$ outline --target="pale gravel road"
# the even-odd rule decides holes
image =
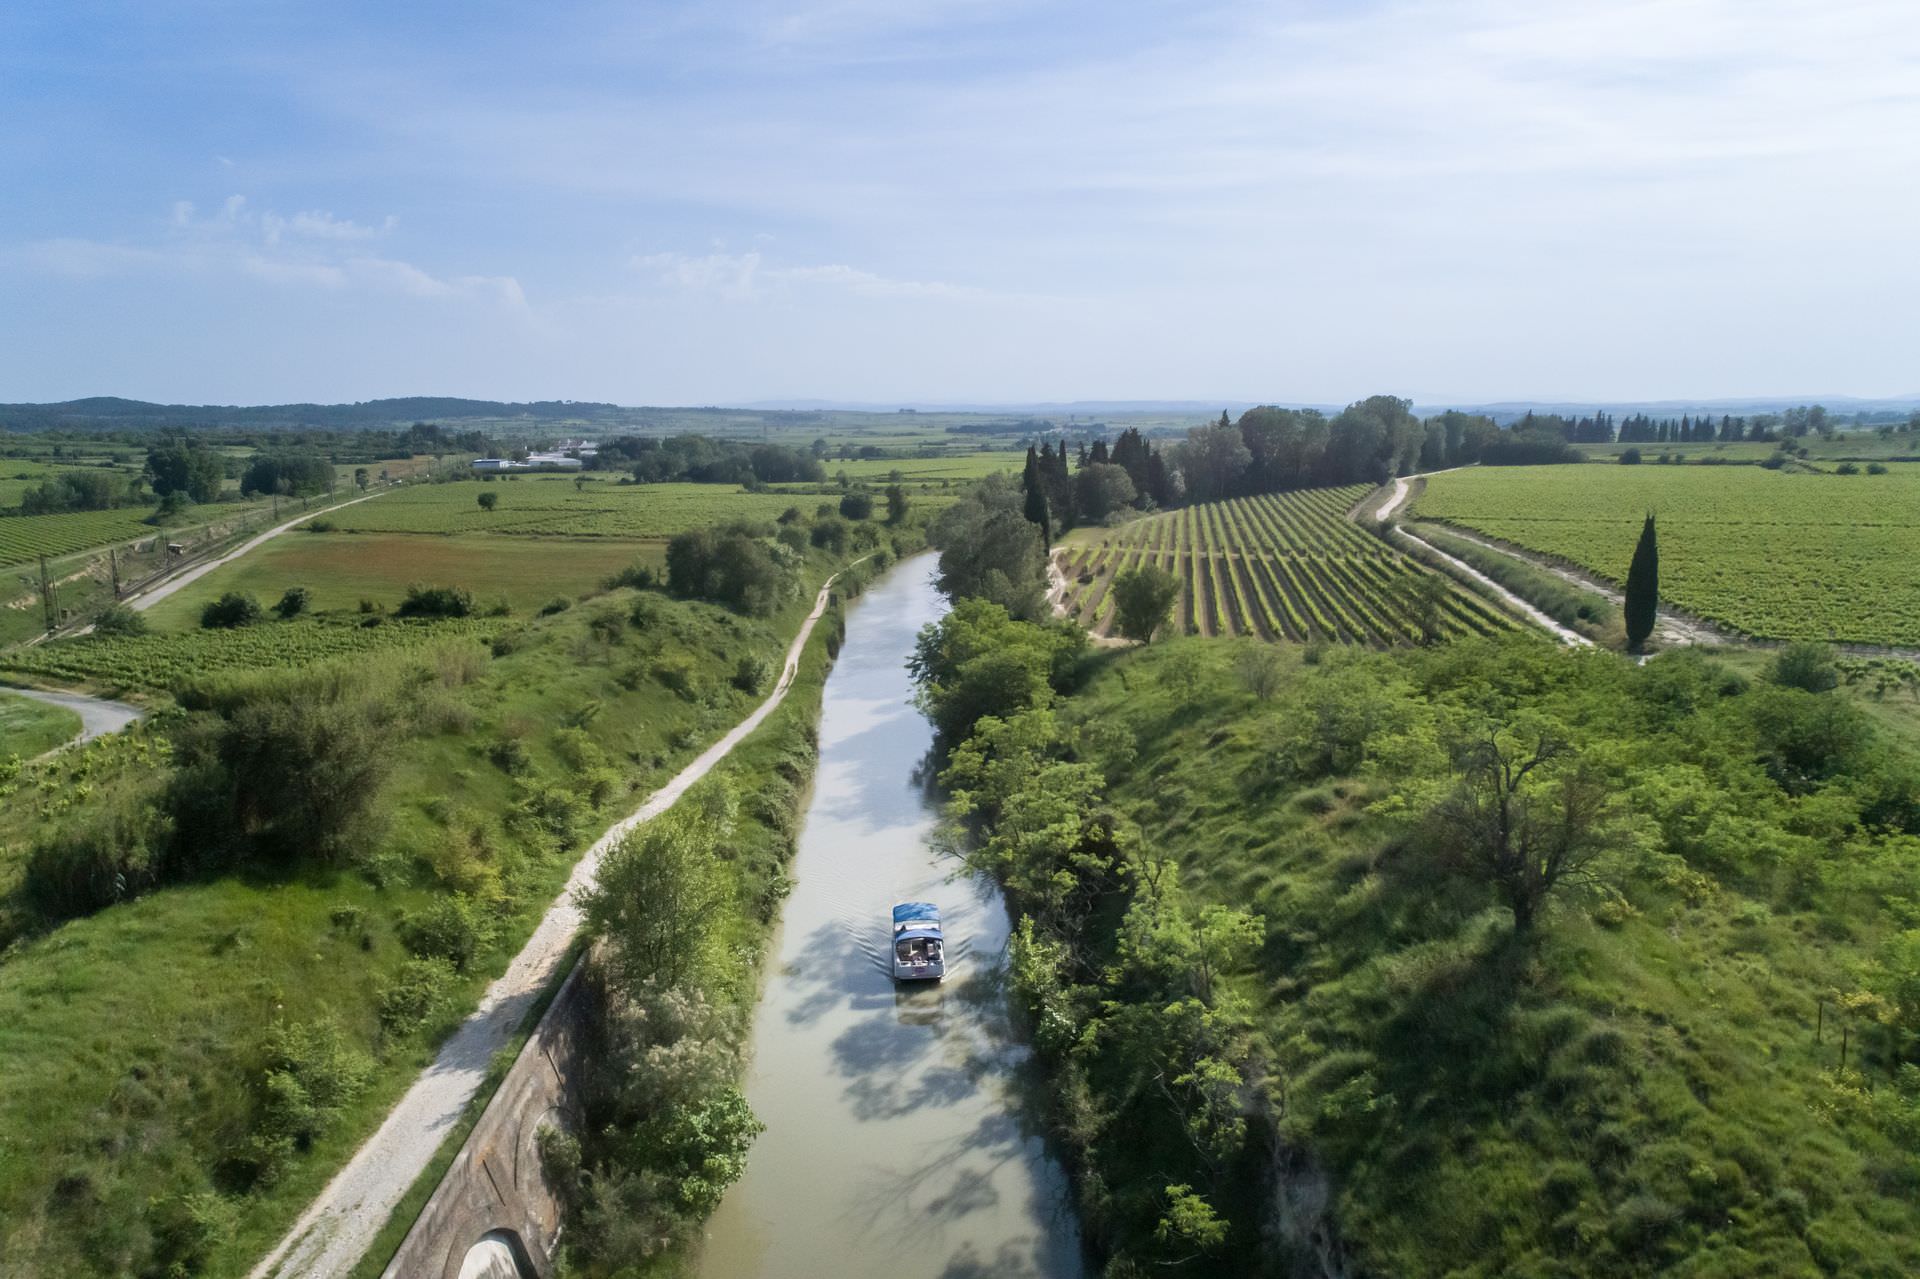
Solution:
[[[631,830],[668,809],[770,715],[788,693],[813,626],[825,612],[836,575],[824,585],[789,650],[776,688],[760,706],[645,801],[638,811],[610,827],[581,858],[563,890],[521,950],[373,1134],[334,1177],[277,1246],[250,1272],[249,1279],[283,1276],[317,1279],[347,1274],[360,1259],[405,1193],[417,1180],[478,1089],[493,1055],[505,1047],[543,991],[551,985],[581,922],[573,894],[591,880],[604,854]]]

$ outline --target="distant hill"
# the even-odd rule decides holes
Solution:
[[[58,403],[0,405],[0,428],[15,430],[161,428],[199,426],[271,427],[341,429],[381,428],[418,421],[507,420],[624,422],[635,412],[612,404],[566,401],[512,403],[445,397],[403,397],[329,406],[309,403],[259,406],[210,406],[166,405],[113,397],[94,397]]]

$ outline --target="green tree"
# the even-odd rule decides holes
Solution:
[[[898,525],[906,521],[910,508],[909,498],[904,488],[898,483],[887,486],[885,493],[887,508],[887,524]]]
[[[1577,762],[1571,742],[1549,727],[1525,731],[1491,728],[1462,744],[1455,752],[1456,783],[1453,791],[1428,813],[1429,836],[1448,868],[1491,884],[1509,906],[1517,935],[1530,933],[1548,896],[1561,884],[1586,879],[1606,844],[1613,800],[1603,779]]]
[[[716,947],[711,921],[726,903],[719,850],[728,822],[714,823],[695,807],[682,805],[627,833],[603,858],[593,882],[576,896],[590,933],[606,941],[605,965],[611,979],[621,988],[633,989],[650,982],[669,987],[697,983],[711,972]]]
[[[1777,655],[1768,667],[1767,676],[1771,683],[1815,693],[1828,691],[1838,687],[1839,671],[1832,651],[1825,645],[1813,642],[1799,642],[1788,646]]]
[[[364,467],[354,469],[353,476],[355,485],[364,492],[369,486],[370,478],[368,469]]]
[[[1111,587],[1115,600],[1115,626],[1122,636],[1144,644],[1150,643],[1154,635],[1168,620],[1179,591],[1179,584],[1172,574],[1155,565],[1150,564],[1118,574]]]
[[[481,492],[477,497],[477,503],[482,511],[491,512],[495,510],[498,504],[498,494],[490,490]]]
[[[1136,489],[1124,468],[1110,463],[1095,462],[1081,468],[1074,480],[1079,514],[1083,520],[1098,521],[1106,519],[1112,512],[1127,507],[1136,499]]]
[[[1624,616],[1627,644],[1630,651],[1639,651],[1652,633],[1656,621],[1659,591],[1658,578],[1658,552],[1654,514],[1649,511],[1629,568],[1624,591]]]
[[[204,606],[199,623],[205,629],[230,629],[249,625],[259,620],[262,615],[260,604],[250,595],[239,592],[229,592]]]
[[[857,490],[849,492],[842,497],[839,503],[839,512],[843,518],[853,521],[863,521],[871,518],[873,511],[873,500],[871,494],[864,491]]]
[[[1036,484],[1028,489],[1025,496],[1023,513],[1027,521],[1039,529],[1044,547],[1051,548],[1053,535],[1051,514],[1044,487]]]
[[[302,586],[294,586],[287,589],[274,607],[276,614],[284,620],[290,620],[309,609],[312,597],[311,589]]]

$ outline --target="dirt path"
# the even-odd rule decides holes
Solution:
[[[341,503],[302,514],[253,537],[235,549],[186,571],[141,593],[128,597],[122,602],[133,609],[143,611],[176,593],[211,572],[250,552],[269,540],[309,520],[333,513],[352,505],[379,497],[394,490],[389,488]]]
[[[74,693],[46,691],[9,685],[0,685],[0,691],[71,710],[79,715],[83,726],[80,734],[70,741],[35,758],[42,759],[105,735],[117,732],[143,717],[146,712],[129,704]]]
[[[666,811],[774,711],[788,693],[807,641],[827,606],[835,577],[825,584],[791,645],[777,686],[762,704],[655,793],[632,815],[614,824],[582,856],[564,888],[524,946],[381,1124],[306,1210],[279,1244],[250,1273],[249,1279],[279,1276],[315,1279],[346,1274],[357,1263],[401,1199],[423,1171],[480,1086],[492,1056],[506,1046],[540,996],[556,978],[581,921],[573,894],[591,881],[604,854],[633,829]]]
[[[1061,564],[1061,559],[1066,553],[1065,548],[1055,548],[1050,552],[1047,562],[1047,574],[1050,585],[1046,594],[1046,602],[1054,616],[1065,619],[1073,617],[1073,611],[1066,606],[1066,599],[1070,589],[1070,583]],[[1089,642],[1098,647],[1116,648],[1128,646],[1129,642],[1120,637],[1100,634],[1088,629]]]
[[[1456,557],[1450,555],[1397,524],[1392,528],[1397,535],[1418,545],[1453,568],[1457,572],[1481,584],[1510,607],[1563,642],[1576,647],[1593,647],[1592,640],[1560,624],[1538,608]],[[1395,478],[1392,496],[1379,508],[1376,518],[1385,522],[1404,504],[1410,493],[1410,480],[1422,476]]]

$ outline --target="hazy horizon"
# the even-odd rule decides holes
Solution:
[[[1341,403],[1378,391],[1432,403],[1624,403],[1910,397],[1920,256],[1907,229],[1920,178],[1887,144],[1920,130],[1920,25],[1905,4],[1623,0],[1552,13],[1516,0],[1102,8],[980,0],[768,2],[650,7],[237,9],[213,3],[28,5],[0,19],[10,198],[0,216],[0,400],[46,402],[103,394],[172,403],[349,402],[449,389],[475,398],[669,404],[1183,401]]]

